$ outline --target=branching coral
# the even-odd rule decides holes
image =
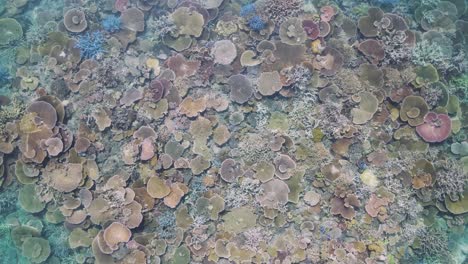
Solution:
[[[76,49],[77,47],[80,51],[80,54],[82,58],[88,59],[92,58],[95,59],[99,58],[103,55],[105,51],[104,48],[104,44],[105,40],[103,35],[100,31],[96,31],[92,33],[86,33],[86,34],[79,37],[75,46]]]
[[[161,214],[157,215],[157,221],[158,225],[156,229],[156,232],[160,238],[165,239],[169,239],[174,237],[175,235],[175,231],[173,227],[175,226],[175,221],[176,219],[173,211],[167,211],[161,212]]]
[[[442,201],[446,195],[453,199],[458,198],[463,193],[464,189],[468,182],[468,180],[459,161],[455,161],[450,159],[445,162],[441,162],[441,167],[437,172],[437,178],[435,192],[437,197]]]
[[[423,40],[417,43],[412,53],[412,60],[415,64],[420,65],[432,64],[437,66],[440,69],[445,70],[449,69],[453,67],[452,62],[452,48],[453,46],[450,38],[444,38],[444,44],[443,46],[436,42],[428,40]]]
[[[119,17],[112,15],[108,15],[110,16],[106,16],[102,21],[102,25],[103,27],[107,32],[114,33],[120,30],[122,25],[121,26],[121,21]]]
[[[256,7],[254,3],[250,3],[241,7],[240,14],[241,17],[246,17],[255,13],[256,11]]]
[[[257,3],[257,10],[261,11],[264,16],[274,21],[278,26],[290,17],[296,17],[301,11],[304,4],[304,0],[262,0]]]
[[[450,258],[450,253],[448,245],[448,237],[446,232],[437,228],[427,228],[418,232],[418,237],[420,241],[421,248],[421,252],[422,256],[426,259],[437,258],[435,259],[450,261],[451,257]],[[452,263],[450,262],[444,262],[447,263]]]
[[[162,41],[164,37],[170,33],[175,31],[177,27],[174,23],[173,19],[168,15],[160,15],[162,16],[152,17],[147,21],[147,26],[152,29],[151,34],[148,36],[155,41],[158,42]]]
[[[257,15],[252,17],[248,20],[248,24],[251,29],[255,31],[259,31],[265,28],[267,24],[266,23],[260,16]]]
[[[245,179],[239,184],[233,184],[229,186],[231,186],[227,192],[224,196],[225,203],[227,208],[237,208],[245,205],[252,201],[252,194],[259,193],[259,182],[255,180],[249,179]]]

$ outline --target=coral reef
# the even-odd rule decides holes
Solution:
[[[432,0],[410,1],[384,0],[359,1],[287,0],[207,0],[173,1],[159,0],[51,1],[0,1],[0,237],[0,263],[142,263],[196,264],[201,263],[357,263],[465,263],[467,258],[468,168],[468,88],[466,49],[468,41],[467,3],[461,0]]]

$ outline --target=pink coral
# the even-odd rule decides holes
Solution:
[[[154,157],[154,146],[151,138],[147,138],[143,140],[141,147],[141,155],[140,159],[144,161],[149,160]]]
[[[320,17],[322,21],[327,22],[331,21],[334,16],[336,13],[333,7],[331,6],[325,6],[320,9],[321,14]]]
[[[424,123],[416,127],[417,132],[426,142],[430,142],[432,143],[437,142],[441,142],[448,138],[451,132],[452,124],[450,117],[446,114],[439,114],[432,112],[428,112],[424,118]]]
[[[114,7],[117,11],[121,12],[125,11],[126,8],[128,3],[128,0],[116,0],[114,6]]]

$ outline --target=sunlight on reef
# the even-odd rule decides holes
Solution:
[[[31,263],[58,264],[239,264],[249,263],[282,264],[467,264],[468,246],[468,8],[466,0],[101,0],[0,0],[0,264]]]

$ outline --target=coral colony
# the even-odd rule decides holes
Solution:
[[[103,55],[104,51],[104,44],[105,40],[103,34],[98,31],[90,33],[88,31],[85,35],[79,36],[77,42],[74,48],[78,48],[80,50],[80,54],[82,58],[91,59],[95,59]]]
[[[114,33],[120,30],[121,30],[121,22],[120,17],[119,17],[112,15],[107,15],[102,21],[102,26],[106,32]]]
[[[182,0],[34,1],[0,1],[0,264],[25,263],[64,264],[287,264],[468,264],[468,3],[464,0],[254,0]]]

